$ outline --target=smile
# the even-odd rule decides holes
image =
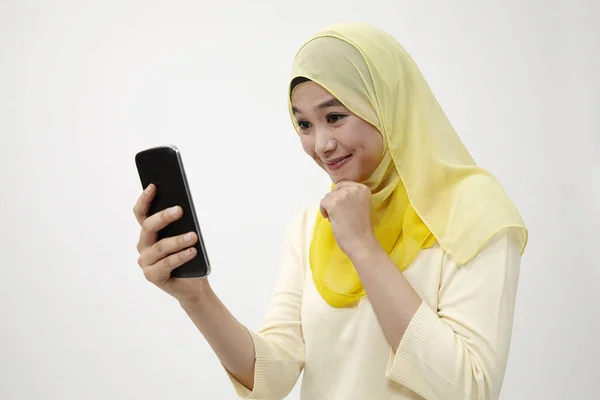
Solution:
[[[342,158],[337,161],[335,159],[333,163],[325,163],[325,164],[329,170],[335,170],[339,169],[345,165],[351,158],[352,154],[349,155]]]

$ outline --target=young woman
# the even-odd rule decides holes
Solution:
[[[516,208],[492,175],[476,165],[458,137],[412,59],[390,35],[364,23],[334,25],[316,34],[296,54],[289,90],[289,110],[304,151],[332,178],[332,188],[316,207],[307,209],[288,227],[283,268],[262,330],[250,332],[224,307],[206,279],[169,279],[170,271],[196,255],[188,250],[197,238],[192,234],[156,242],[156,231],[182,216],[179,208],[147,216],[148,205],[154,194],[152,185],[139,199],[134,210],[142,229],[138,249],[146,278],[176,298],[217,354],[240,397],[256,399],[282,399],[290,392],[303,370],[302,398],[312,400],[361,399],[494,399],[499,396],[508,355],[521,256],[527,243],[527,230]]]

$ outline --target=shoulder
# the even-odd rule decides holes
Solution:
[[[520,261],[521,251],[521,237],[522,233],[520,228],[516,227],[508,227],[498,231],[488,239],[477,254],[472,261],[494,258],[500,257],[507,260]]]
[[[445,253],[444,258],[443,267],[446,272],[462,273],[492,275],[499,275],[498,277],[505,274],[517,275],[521,265],[521,233],[519,229],[508,227],[500,230],[491,236],[472,259],[463,265],[458,265],[450,254]]]
[[[319,209],[317,205],[310,204],[293,213],[291,218],[286,222],[285,233],[286,246],[295,253],[302,260],[307,257],[316,219],[317,213]]]

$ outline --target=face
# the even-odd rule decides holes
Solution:
[[[357,182],[362,182],[367,180],[378,165],[384,149],[382,135],[374,126],[352,113],[327,91],[319,85],[311,81],[300,83],[294,90],[292,97],[293,112],[298,123],[298,129],[303,149],[321,168],[327,172],[334,183],[346,180]]]

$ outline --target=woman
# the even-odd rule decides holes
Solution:
[[[146,217],[154,186],[142,195],[134,210],[142,227],[139,262],[147,279],[175,297],[215,351],[240,397],[256,399],[284,399],[303,370],[302,395],[303,399],[498,399],[508,355],[520,262],[527,240],[527,231],[517,210],[493,176],[476,165],[453,129],[410,56],[393,38],[372,26],[354,23],[331,26],[315,35],[297,53],[288,95],[290,113],[304,151],[331,176],[333,186],[317,207],[307,209],[288,229],[283,267],[263,329],[251,333],[225,308],[206,280],[169,279],[169,271],[196,255],[188,250],[197,237],[166,239],[156,244],[156,231],[182,216],[180,208]]]

